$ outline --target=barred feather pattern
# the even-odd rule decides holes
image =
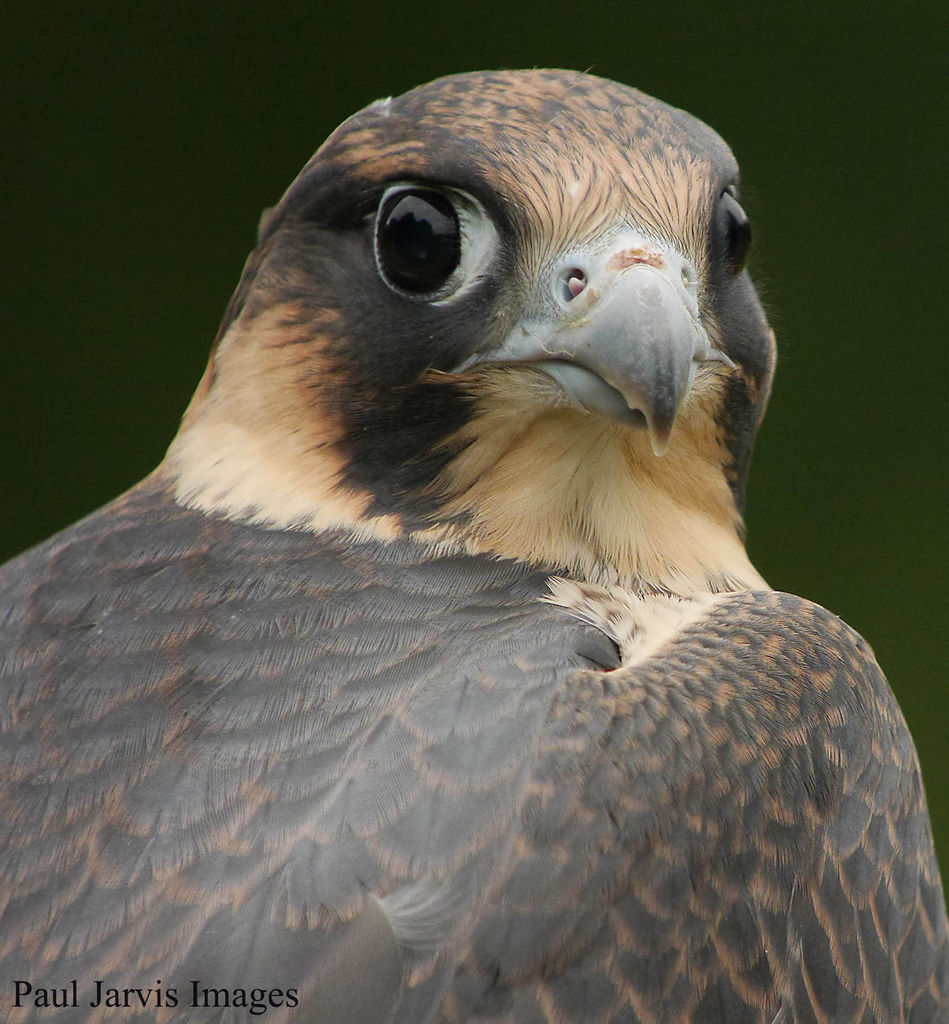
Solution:
[[[799,598],[767,592],[725,595],[649,657],[625,667],[610,637],[543,601],[550,570],[499,559],[432,550],[406,540],[354,542],[343,534],[266,530],[180,509],[158,477],[0,570],[0,1000],[9,1021],[245,1021],[246,1009],[147,1006],[139,1012],[81,1006],[62,1010],[11,1007],[13,978],[41,985],[179,986],[294,988],[300,1005],[268,1010],[267,1021],[617,1022],[938,1021],[948,1013],[949,939],[919,770],[906,726],[866,643],[830,613]]]

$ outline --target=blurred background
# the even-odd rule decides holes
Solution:
[[[772,586],[812,598],[843,616],[870,640],[904,709],[920,751],[945,875],[949,876],[949,726],[947,536],[946,272],[949,94],[949,4],[866,2],[860,5],[606,3],[390,3],[32,3],[7,0],[0,13],[3,219],[0,258],[0,561],[37,542],[126,489],[159,462],[200,375],[218,322],[252,245],[260,210],[273,203],[322,139],[347,115],[371,101],[449,72],[489,67],[554,66],[585,69],[641,88],[700,116],[724,135],[743,165],[743,200],[755,227],[753,271],[778,335],[780,355],[775,394],[758,444],[747,511],[751,556]]]

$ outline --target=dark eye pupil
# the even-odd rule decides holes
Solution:
[[[748,260],[751,242],[751,228],[747,216],[735,197],[727,191],[721,196],[719,207],[720,234],[722,238],[725,259],[731,271],[737,275],[743,270]]]
[[[441,193],[425,189],[414,189],[396,193],[385,200],[377,222],[377,248],[380,267],[390,283],[402,290],[414,293],[423,293],[435,291],[448,279],[457,267],[460,259],[460,228],[457,214],[451,202]]]

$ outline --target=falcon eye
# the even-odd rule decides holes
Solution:
[[[439,291],[453,275],[461,260],[461,225],[454,203],[440,192],[425,188],[403,188],[384,195],[376,222],[376,248],[378,265],[383,278],[394,288],[415,295],[424,295]]]
[[[744,269],[747,263],[751,242],[751,229],[749,220],[730,187],[721,194],[716,213],[716,233],[717,243],[730,270],[737,275]]]

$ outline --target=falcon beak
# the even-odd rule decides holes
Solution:
[[[561,398],[566,404],[648,431],[652,448],[657,456],[666,452],[675,419],[694,381],[699,364],[716,361],[734,366],[725,354],[712,348],[699,316],[697,293],[698,275],[693,265],[672,247],[626,231],[593,257],[577,253],[560,262],[547,282],[547,294],[536,304],[542,309],[521,321],[498,348],[471,358],[461,369],[484,363],[531,364],[558,384]]]

